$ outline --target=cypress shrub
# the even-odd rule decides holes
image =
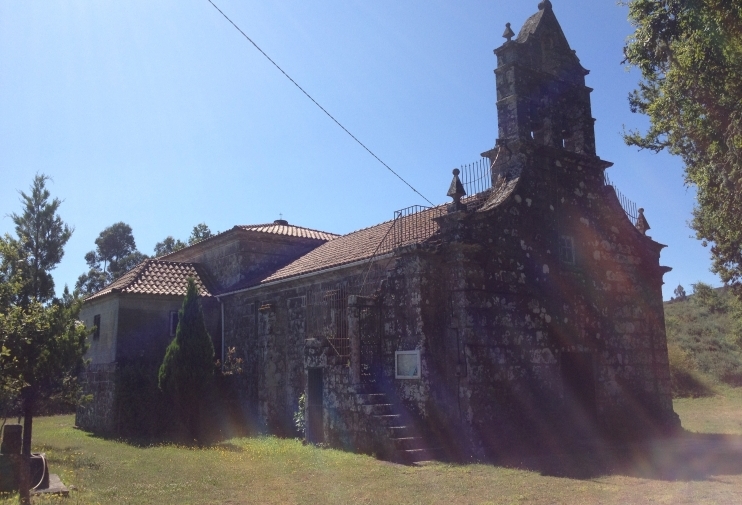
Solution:
[[[187,287],[187,293],[179,313],[179,320],[175,337],[168,347],[158,375],[158,386],[172,403],[176,416],[186,429],[191,439],[199,443],[202,441],[200,421],[207,400],[213,392],[214,374],[214,350],[211,338],[207,331],[195,281],[189,277]]]

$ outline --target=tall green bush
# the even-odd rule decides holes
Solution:
[[[172,402],[178,417],[187,430],[191,439],[200,443],[202,439],[200,425],[201,412],[213,388],[214,376],[214,350],[211,338],[207,331],[195,281],[191,277],[187,285],[187,293],[179,313],[179,321],[174,339],[167,348],[164,360],[159,370],[158,381],[159,387]]]

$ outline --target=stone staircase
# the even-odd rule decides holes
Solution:
[[[422,435],[409,415],[405,415],[403,407],[394,403],[386,393],[380,392],[371,384],[360,388],[356,395],[360,410],[373,421],[384,427],[387,437],[383,444],[391,449],[383,455],[398,463],[419,465],[441,458],[441,448],[432,447]]]

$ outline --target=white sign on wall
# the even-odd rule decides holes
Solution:
[[[420,379],[420,350],[413,350],[411,351],[396,351],[395,356],[395,379]]]

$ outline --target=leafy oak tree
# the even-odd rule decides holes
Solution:
[[[179,320],[175,337],[168,347],[158,375],[159,387],[173,403],[180,420],[187,428],[190,438],[198,442],[202,440],[200,426],[201,411],[208,393],[214,382],[214,350],[211,338],[207,331],[195,281],[189,277],[186,295],[179,313]]]
[[[156,243],[154,249],[155,257],[159,257],[179,250],[211,237],[213,234],[208,226],[204,223],[198,223],[193,229],[186,243],[171,236],[166,237],[163,241]]]
[[[625,62],[641,71],[642,80],[629,98],[631,111],[647,115],[651,124],[646,132],[631,131],[624,136],[627,144],[657,152],[665,149],[672,154],[680,156],[684,162],[686,183],[697,187],[697,202],[691,224],[698,238],[711,247],[712,270],[733,287],[738,295],[742,295],[742,200],[742,0],[628,0],[629,18],[635,30],[625,47]]]
[[[200,223],[195,226],[194,227],[188,240],[188,244],[191,245],[211,237],[213,235],[209,227],[204,223]]]
[[[172,236],[168,236],[161,242],[157,242],[154,248],[155,257],[159,257],[179,250],[184,248],[188,245],[178,239],[174,239]]]

